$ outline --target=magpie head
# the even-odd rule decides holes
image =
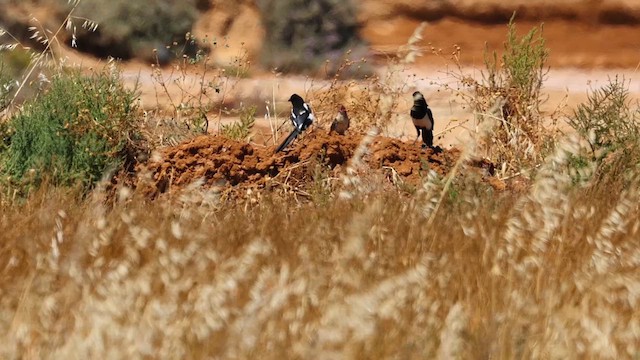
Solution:
[[[424,99],[424,97],[419,91],[415,91],[412,96],[413,96],[413,100],[416,101]]]
[[[300,95],[294,93],[289,99],[288,101],[292,103],[292,105],[297,106],[301,106],[305,103],[304,102],[303,98],[299,96]]]

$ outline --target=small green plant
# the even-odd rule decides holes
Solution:
[[[232,58],[229,63],[222,66],[222,70],[225,76],[241,79],[247,78],[251,75],[250,71],[251,63],[248,57],[248,52],[243,46],[239,51],[237,55]]]
[[[207,133],[211,124],[215,124],[216,132],[222,133],[222,117],[238,113],[237,104],[234,97],[230,95],[241,78],[248,75],[251,63],[248,59],[246,49],[240,48],[237,54],[226,68],[216,64],[213,58],[203,49],[199,49],[193,57],[184,57],[174,63],[170,71],[165,71],[157,64],[152,64],[152,73],[151,78],[156,97],[156,108],[153,115],[145,118],[149,129],[153,129],[148,136],[151,142],[158,146],[173,145],[200,134]],[[212,49],[214,53],[219,46],[227,46],[214,39],[202,38],[196,38],[189,34],[185,37],[190,41]],[[245,125],[250,124],[245,120]]]
[[[615,148],[633,143],[640,137],[640,119],[638,109],[632,110],[629,98],[629,92],[624,80],[617,77],[601,88],[591,91],[588,97],[587,102],[579,105],[574,112],[573,116],[568,119],[569,125],[588,142],[594,157],[599,150]]]
[[[483,147],[485,156],[504,169],[507,174],[514,174],[526,169],[531,169],[540,163],[555,144],[555,134],[545,129],[545,119],[540,110],[540,106],[545,100],[541,93],[542,86],[548,70],[546,63],[549,53],[543,35],[543,25],[532,29],[521,38],[517,34],[513,16],[508,25],[504,49],[500,57],[496,51],[485,51],[485,69],[482,80],[479,81],[468,75],[459,66],[459,72],[454,74],[464,86],[471,90],[470,94],[458,92],[476,113],[480,121],[491,125],[490,130],[479,136]],[[554,112],[548,118],[554,122],[558,115]],[[453,58],[457,60],[460,50],[457,46]]]
[[[84,75],[74,70],[63,72],[53,78],[49,89],[42,95],[26,104],[23,110],[10,119],[8,146],[1,157],[0,170],[11,182],[30,186],[39,184],[45,177],[55,185],[72,185],[79,184],[85,187],[89,187],[101,178],[106,171],[113,167],[132,164],[140,148],[139,135],[136,122],[136,96],[134,91],[126,89],[119,80],[119,73],[113,68],[111,72],[105,71]]]
[[[520,39],[516,34],[515,24],[512,19],[509,24],[504,52],[499,63],[495,50],[491,55],[485,54],[485,63],[487,71],[484,86],[477,90],[484,95],[502,99],[503,103],[501,110],[500,124],[494,128],[491,141],[494,148],[498,150],[494,156],[497,163],[505,163],[515,165],[514,170],[529,166],[541,161],[543,120],[540,111],[542,82],[546,73],[545,63],[548,56],[548,50],[545,45],[545,41],[542,36],[543,26],[531,30]],[[480,111],[489,110],[481,107]]]
[[[0,111],[4,110],[10,102],[11,98],[10,96],[15,84],[15,83],[8,75],[5,69],[4,63],[0,63]]]
[[[571,177],[572,184],[576,186],[583,186],[587,184],[591,179],[592,171],[592,161],[590,161],[588,157],[581,154],[569,154],[567,162],[567,170]]]
[[[251,134],[255,122],[256,106],[251,106],[249,107],[242,107],[240,110],[239,121],[226,125],[221,125],[221,132],[224,136],[234,140],[243,141],[249,141]]]
[[[332,193],[331,182],[331,168],[327,165],[323,163],[323,159],[318,159],[318,162],[310,169],[312,181],[309,190],[313,203],[319,206],[324,206],[328,204],[331,198]]]
[[[0,120],[0,160],[2,156],[2,155],[8,148],[10,144],[10,140],[11,132],[10,127],[8,122]]]
[[[640,162],[640,148],[637,143],[640,138],[640,108],[631,104],[627,84],[623,78],[615,77],[602,87],[591,91],[585,103],[578,105],[572,116],[568,118],[568,123],[588,145],[578,161],[574,161],[572,171],[584,178],[583,172],[588,171],[586,178],[592,178],[591,188],[595,191],[599,188],[608,189],[608,191],[617,192],[631,185],[638,171],[637,167]]]

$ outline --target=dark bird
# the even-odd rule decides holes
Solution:
[[[413,93],[414,103],[410,113],[412,120],[417,132],[417,140],[422,133],[423,147],[433,147],[433,133],[434,121],[432,113],[423,95],[418,91]]]
[[[310,106],[297,94],[292,94],[289,100],[292,104],[292,109],[290,119],[294,128],[292,131],[276,150],[276,153],[281,151],[287,147],[294,139],[311,125],[315,119]]]
[[[339,111],[331,125],[329,133],[330,134],[335,131],[337,133],[343,136],[348,129],[350,125],[350,121],[345,108],[343,105],[339,105]]]

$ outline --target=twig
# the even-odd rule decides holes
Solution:
[[[397,185],[398,183],[403,184],[404,184],[404,182],[397,172],[393,167],[389,166],[382,166],[382,169],[387,169],[391,171],[393,178],[394,185],[398,186]]]
[[[459,127],[465,127],[463,126],[471,120],[467,119],[460,122],[454,126],[445,128],[445,129],[441,131],[434,134],[436,136],[449,132]]]
[[[538,164],[533,167],[532,168],[523,170],[511,175],[504,177],[498,179],[502,181],[503,181],[511,179],[521,175],[534,169],[536,169],[543,165],[542,164]]]
[[[46,52],[51,50],[51,46],[52,42],[48,41],[46,46],[44,50],[39,54],[20,84],[20,85],[14,94],[11,104],[15,102],[19,94],[24,87],[34,70],[38,67]],[[67,16],[53,35],[53,38],[57,38],[58,34],[65,28],[67,22],[71,17],[73,13],[79,5],[80,3],[78,0],[74,5],[67,15]]]

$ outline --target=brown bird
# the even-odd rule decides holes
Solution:
[[[348,129],[350,125],[350,121],[345,108],[343,105],[338,106],[339,111],[331,125],[329,133],[330,135],[334,131],[340,135],[344,135]]]

